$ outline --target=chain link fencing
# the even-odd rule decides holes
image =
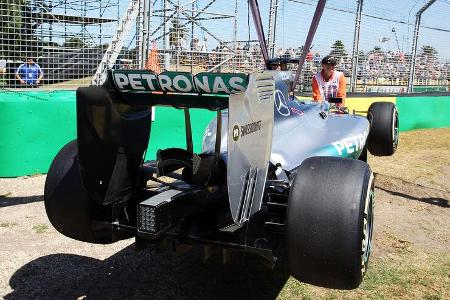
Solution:
[[[252,72],[265,69],[247,2],[243,0],[141,0],[141,11],[113,67],[127,69],[147,68],[155,71],[220,72]],[[44,77],[39,86],[47,88],[67,87],[72,88],[90,83],[108,45],[111,41],[128,1],[122,0],[0,0],[0,16],[3,22],[0,31],[0,87],[22,87],[16,76],[17,69],[27,55],[34,55],[44,72]],[[402,93],[407,91],[413,50],[416,14],[428,1],[422,0],[398,0],[394,6],[389,0],[363,1],[359,26],[357,21],[358,0],[328,0],[326,7],[301,74],[298,91],[308,93],[311,89],[312,74],[321,70],[321,59],[330,53],[338,58],[338,70],[345,74],[349,91],[366,92]],[[450,75],[450,2],[442,0],[437,0],[422,15],[418,39],[414,75],[414,92],[429,91],[448,91]],[[273,56],[295,58],[300,56],[317,0],[265,0],[258,1],[267,37],[270,21],[276,13],[276,23]],[[270,4],[275,4],[276,10],[270,10]],[[296,65],[292,64],[288,67],[295,71]],[[359,36],[355,33],[359,27]]]
[[[87,85],[96,69],[116,29],[120,13],[119,0],[0,0],[0,87],[6,88],[35,87],[59,87]],[[32,68],[18,68],[30,59],[40,67],[43,73],[43,78],[39,80],[40,74],[36,66]]]

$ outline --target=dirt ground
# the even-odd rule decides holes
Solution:
[[[133,240],[122,241],[111,245],[92,245],[72,240],[61,235],[53,228],[47,219],[43,203],[44,175],[0,180],[0,295],[7,299],[120,299],[124,298],[143,299],[309,299],[450,299],[450,128],[445,129],[423,130],[401,133],[399,149],[394,156],[383,158],[369,156],[369,163],[376,175],[376,196],[374,248],[368,273],[360,288],[352,291],[336,291],[313,287],[289,277],[285,265],[281,264],[273,270],[267,267],[260,258],[249,255],[236,257],[224,265],[219,255],[207,261],[203,261],[203,249],[199,248],[177,255],[170,252],[134,252]]]

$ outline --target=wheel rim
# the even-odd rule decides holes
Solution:
[[[398,143],[399,131],[398,112],[396,107],[394,107],[392,124],[392,128],[393,146],[394,151],[397,147]]]
[[[374,217],[373,209],[374,205],[374,192],[373,175],[372,173],[369,181],[367,194],[365,204],[364,216],[363,223],[363,235],[362,244],[361,267],[361,271],[363,275],[366,272],[372,246],[373,225]]]

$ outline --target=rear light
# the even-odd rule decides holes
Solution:
[[[152,197],[138,204],[138,208],[137,214],[138,218],[137,223],[138,232],[141,233],[150,235],[154,238],[159,236],[166,231],[171,228],[170,202],[172,201],[173,197],[180,193],[180,191],[172,190],[168,190]]]

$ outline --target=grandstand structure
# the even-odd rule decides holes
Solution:
[[[19,87],[14,79],[15,68],[29,54],[34,55],[45,72],[43,87],[63,86],[71,88],[92,83],[102,61],[107,68],[145,68],[157,71],[172,70],[197,72],[253,72],[264,67],[246,0],[22,0],[0,0],[0,72],[6,61],[6,67],[0,75],[0,86]],[[446,21],[450,12],[450,2],[442,0],[397,0],[395,7],[387,0],[372,1],[354,0],[328,0],[312,46],[302,71],[298,92],[310,92],[312,75],[321,69],[320,59],[330,53],[339,58],[338,69],[346,74],[349,91],[397,93],[432,90],[437,91],[449,91],[450,65],[450,22]],[[258,0],[271,55],[296,58],[301,55],[306,34],[317,0]],[[132,1],[137,3],[138,11],[132,20],[125,20],[127,8]],[[120,47],[113,48],[116,56],[108,54],[108,48],[116,40],[120,40]],[[129,24],[128,35],[123,37],[123,24]]]

